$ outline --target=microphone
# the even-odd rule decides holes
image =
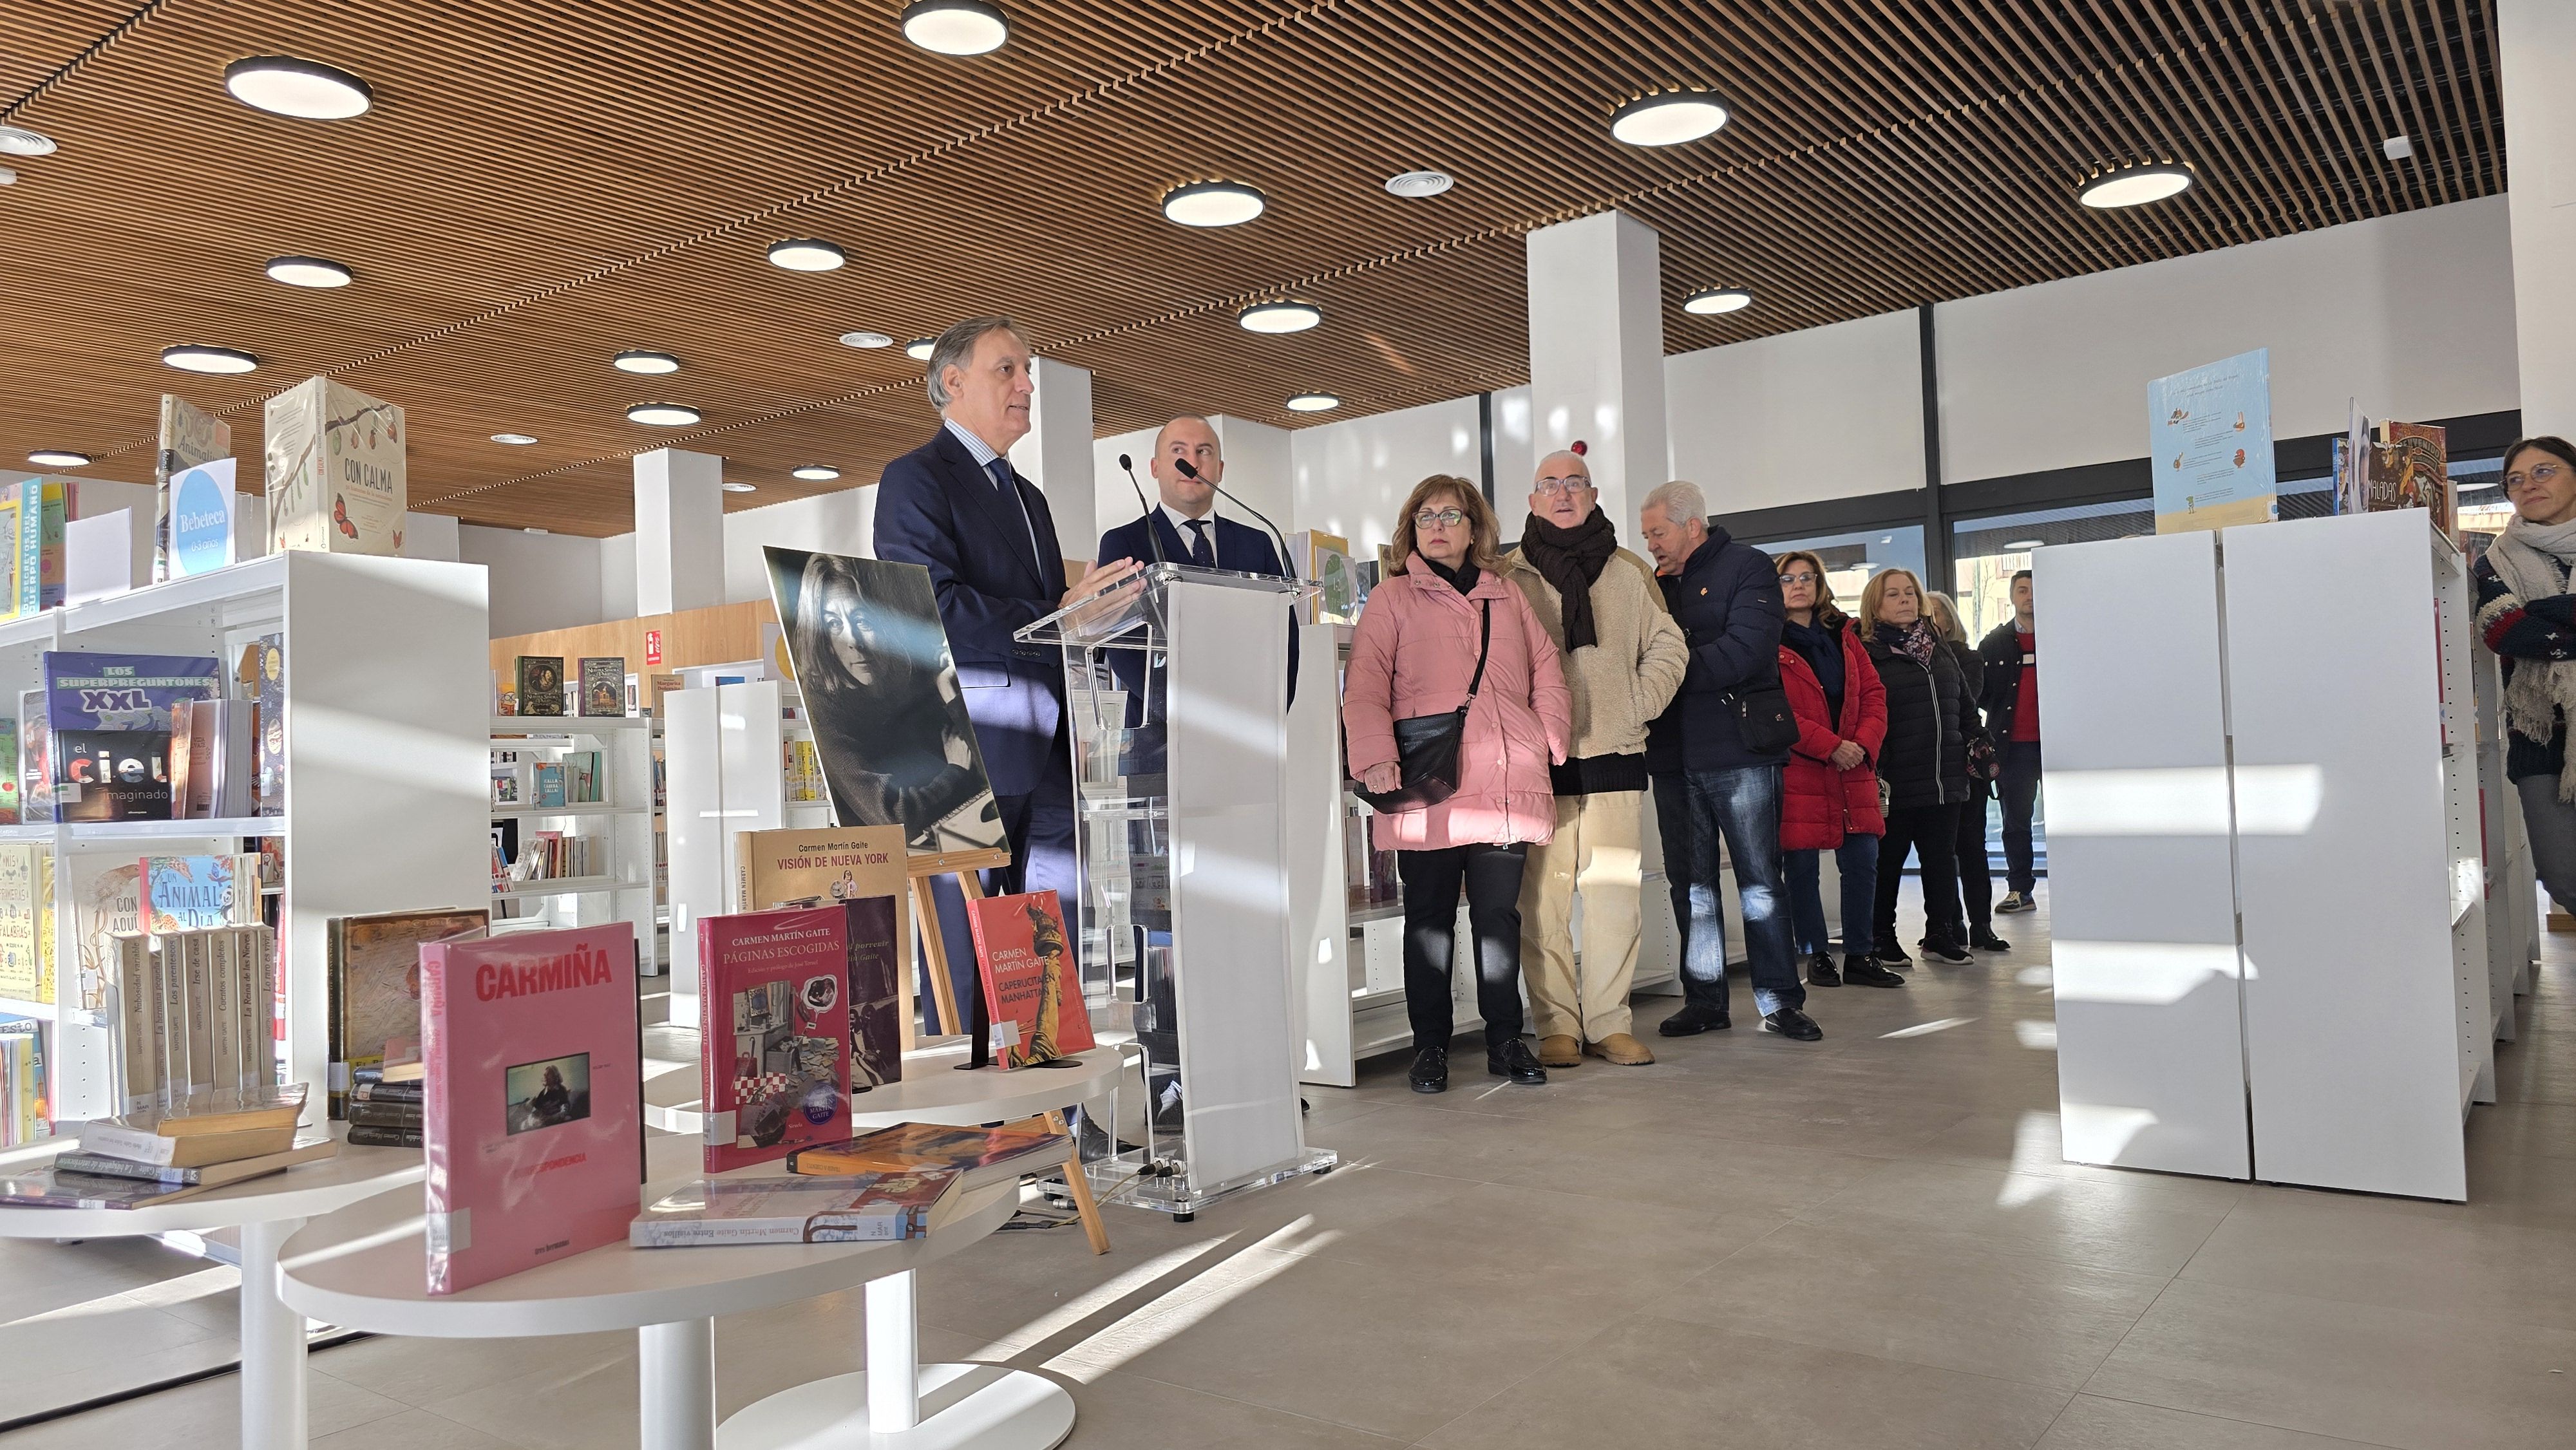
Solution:
[[[1152,526],[1152,507],[1147,502],[1133,473],[1132,459],[1130,455],[1122,453],[1118,459],[1118,463],[1129,479],[1139,501],[1149,546],[1158,565],[1168,563],[1161,549],[1157,533]]]
[[[1302,577],[1300,571],[1290,563],[1290,552],[1284,537],[1273,522],[1260,512],[1210,478],[1206,482],[1220,495],[1252,515],[1266,527],[1277,541],[1279,561],[1288,578],[1295,579]],[[1202,473],[1186,460],[1176,458],[1173,463],[1184,476],[1196,480],[1203,479]]]

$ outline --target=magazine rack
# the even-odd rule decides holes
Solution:
[[[1294,607],[1316,591],[1305,582],[1158,563],[1130,582],[1024,627],[1020,639],[1064,646],[1083,889],[1066,914],[1077,933],[1086,1004],[1098,1034],[1141,1057],[1147,1094],[1142,1124],[1120,1124],[1118,1137],[1133,1143],[1088,1165],[1104,1198],[1185,1217],[1222,1195],[1332,1167],[1336,1156],[1304,1145],[1299,1107],[1286,823],[1288,643]]]

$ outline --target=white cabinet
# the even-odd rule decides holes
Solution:
[[[2472,1097],[2491,1097],[2495,1013],[2491,1011],[2468,581],[2459,552],[2411,510],[2058,547],[2036,555],[2034,587],[2050,649],[2043,674],[2061,1102],[2070,1160],[2446,1199],[2466,1196],[2463,1120]],[[2498,769],[2486,807],[2511,809]]]

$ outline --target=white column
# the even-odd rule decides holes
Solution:
[[[303,1219],[248,1223],[240,1228],[241,1278],[239,1293],[242,1445],[270,1450],[303,1450],[308,1440],[305,1320],[278,1298],[278,1253],[287,1238],[302,1226]]]
[[[864,1289],[868,1430],[877,1435],[913,1430],[919,1424],[919,1379],[915,1275],[907,1271],[868,1281]]]
[[[1536,230],[1527,239],[1533,447],[1539,457],[1583,439],[1601,507],[1617,523],[1622,541],[1635,545],[1638,501],[1668,477],[1659,238],[1654,230],[1624,213],[1608,212]],[[1510,500],[1526,494],[1529,478],[1497,478],[1497,496]]]
[[[639,1420],[641,1450],[713,1450],[717,1423],[714,1387],[714,1327],[711,1318],[641,1326],[638,1331]]]
[[[2561,0],[2497,0],[2497,21],[2503,111],[2513,167],[2509,197],[2523,433],[2576,433],[2576,360],[2563,343],[2576,320],[2576,118],[2561,94],[2570,65],[2576,63],[2576,8]]]
[[[1225,460],[1224,487],[1264,514],[1283,532],[1293,530],[1294,478],[1290,431],[1248,419],[1220,415],[1210,418]],[[1258,521],[1244,517],[1241,508],[1231,509],[1238,520],[1259,528]],[[1220,500],[1220,512],[1230,507]]]
[[[640,617],[714,606],[724,602],[722,459],[718,456],[661,448],[634,459],[635,496],[636,608]]]
[[[1058,542],[1067,560],[1092,560],[1102,529],[1095,494],[1093,443],[1092,376],[1088,370],[1052,357],[1033,359],[1034,392],[1031,408],[1031,430],[1008,453],[1013,469],[1044,492],[1058,532]]]

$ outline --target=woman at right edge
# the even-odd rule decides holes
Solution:
[[[1522,592],[1499,570],[1497,517],[1475,484],[1436,474],[1417,485],[1399,513],[1389,556],[1399,563],[1371,594],[1354,629],[1342,707],[1349,767],[1371,793],[1391,792],[1402,783],[1395,722],[1467,708],[1459,754],[1457,792],[1439,805],[1374,815],[1371,839],[1397,855],[1404,905],[1404,964],[1408,1013],[1417,1051],[1407,1079],[1416,1093],[1443,1093],[1448,1085],[1447,1052],[1454,1025],[1450,986],[1458,903],[1464,884],[1490,1073],[1522,1085],[1543,1084],[1547,1073],[1521,1035],[1520,896],[1528,846],[1552,840],[1557,816],[1549,766],[1564,763],[1571,738],[1571,701],[1557,649]],[[1479,683],[1480,637],[1489,640]]]
[[[2576,710],[2576,593],[2571,593],[2570,570],[2576,567],[2576,446],[2557,436],[2538,436],[2514,442],[2503,457],[2503,483],[2515,515],[2473,568],[2479,633],[2499,658],[2504,678],[2503,713],[2508,732],[2507,773],[2520,798],[2537,874],[2551,898],[2564,910],[2576,911],[2576,766],[2566,751],[2567,720]]]

